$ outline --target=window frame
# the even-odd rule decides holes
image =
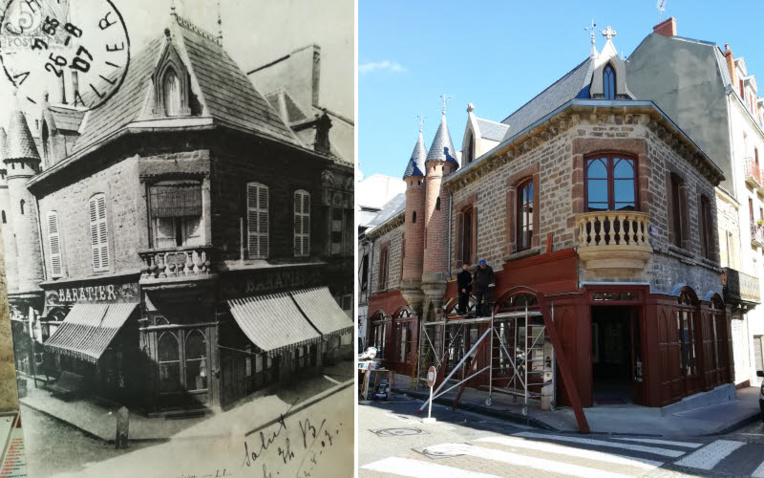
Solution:
[[[714,248],[713,235],[714,231],[713,226],[713,222],[710,199],[705,194],[701,194],[699,202],[699,233],[701,237],[701,252],[702,256],[708,259],[713,259],[714,255]]]
[[[675,247],[685,249],[687,241],[689,243],[689,216],[687,196],[687,186],[684,178],[671,170],[668,174],[669,199],[671,207],[669,208],[670,218],[670,242]]]
[[[61,238],[62,234],[61,233],[60,223],[58,219],[58,212],[54,210],[52,211],[48,211],[46,216],[47,220],[48,244],[50,255],[50,264],[51,278],[56,279],[64,276],[63,271],[64,267],[63,262],[63,250]],[[55,232],[52,231],[52,225],[55,225]]]
[[[615,181],[624,181],[624,178],[615,178],[615,170],[618,162],[623,161],[630,161],[632,165],[633,196],[634,200],[633,211],[640,211],[639,189],[638,159],[634,155],[617,152],[604,152],[606,153],[589,154],[584,157],[584,206],[585,212],[589,212],[600,211],[590,209],[589,190],[589,184],[590,180],[589,175],[590,163],[597,161],[605,160],[606,173],[607,177],[604,179],[607,183],[607,207],[606,211],[624,211],[621,209],[616,209],[615,192]],[[593,180],[603,180],[600,178],[594,178]]]
[[[161,86],[162,92],[162,106],[165,116],[172,117],[181,116],[183,109],[183,86],[180,78],[178,74],[172,66],[168,66],[162,74]],[[171,74],[174,78],[174,84],[177,90],[171,97],[168,86],[170,86],[169,81]],[[171,99],[177,108],[171,112],[168,106],[172,106],[170,101]]]
[[[309,192],[302,189],[294,191],[293,200],[294,209],[293,214],[294,227],[293,230],[294,235],[293,239],[294,257],[309,257],[311,246],[310,242],[311,214],[311,196]],[[298,200],[300,207],[298,212]],[[299,225],[299,233],[298,230],[298,223]]]
[[[534,191],[535,187],[533,177],[522,180],[516,189],[517,193],[516,204],[517,209],[515,218],[516,242],[516,251],[524,251],[532,248],[534,234],[536,225],[534,221],[534,210],[535,202]],[[526,190],[530,191],[529,195],[524,194]],[[526,239],[526,232],[531,233]],[[527,219],[528,224],[524,224]]]
[[[604,68],[602,73],[603,77],[603,93],[604,99],[609,100],[615,100],[617,93],[617,83],[616,72],[612,65],[608,63]]]
[[[258,182],[248,182],[246,186],[247,231],[247,251],[249,259],[266,259],[269,257],[270,247],[269,234],[270,236],[270,216],[269,212],[270,196],[269,186]],[[256,199],[256,206],[253,207],[251,200],[252,188],[254,188],[254,196]],[[265,203],[265,207],[262,207],[261,200],[261,191],[264,191]],[[257,238],[256,243],[256,250],[253,254],[253,238]],[[257,216],[253,230],[252,214]],[[260,230],[263,224],[265,224],[265,231]],[[264,223],[261,214],[265,217]]]
[[[379,262],[379,266],[378,283],[379,285],[378,290],[382,291],[387,290],[387,284],[389,277],[389,244],[385,244],[380,247]]]

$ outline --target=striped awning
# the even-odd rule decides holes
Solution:
[[[291,297],[287,293],[242,298],[228,301],[232,315],[245,334],[258,348],[272,356],[284,350],[320,341],[321,336],[300,311]]]
[[[94,363],[98,361],[138,304],[136,303],[104,304],[93,304],[77,303],[72,308],[66,318],[44,345],[47,350],[54,353],[69,355],[79,359]]]
[[[354,323],[340,307],[332,296],[327,287],[323,287],[292,292],[292,296],[297,304],[313,325],[324,335],[346,333],[353,329]]]

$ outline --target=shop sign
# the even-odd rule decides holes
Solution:
[[[250,296],[273,291],[288,290],[318,286],[323,283],[321,271],[314,268],[311,270],[306,270],[302,268],[295,268],[281,271],[267,270],[260,271],[256,274],[246,276],[243,280],[238,280],[228,287],[228,296],[233,297]]]
[[[130,302],[137,302],[139,295],[138,284],[134,283],[129,283],[125,284],[109,284],[74,287],[66,287],[45,291],[45,301],[47,306],[64,305],[69,305],[77,303],[107,303]]]

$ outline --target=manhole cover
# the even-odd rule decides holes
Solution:
[[[381,437],[397,437],[402,436],[423,435],[427,435],[428,433],[421,429],[415,428],[388,428],[384,429],[370,429],[370,431],[376,434]]]
[[[460,456],[467,454],[465,447],[469,447],[469,445],[455,444],[441,444],[437,445],[431,446],[422,449],[419,452],[428,457],[435,459]]]

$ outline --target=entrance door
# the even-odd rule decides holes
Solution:
[[[632,320],[636,318],[636,314],[631,312],[635,309],[625,306],[593,306],[592,311],[592,346],[593,402],[594,406],[630,404],[634,402],[634,396],[632,388],[634,373],[635,356],[633,352],[633,332]]]

